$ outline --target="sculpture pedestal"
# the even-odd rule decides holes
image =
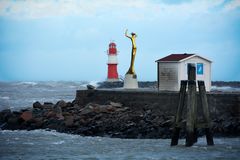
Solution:
[[[138,86],[137,75],[130,74],[126,74],[124,80],[124,89],[134,89],[138,88]]]

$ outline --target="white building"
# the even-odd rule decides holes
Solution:
[[[196,68],[196,82],[197,80],[201,80],[205,81],[206,91],[210,91],[211,87],[211,61],[195,54],[189,54],[183,53],[185,54],[172,54],[156,61],[157,62],[158,82],[158,86],[159,90],[178,91],[180,90],[180,84],[181,80],[188,80],[188,66],[193,64]]]

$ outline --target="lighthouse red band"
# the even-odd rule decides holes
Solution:
[[[109,48],[107,52],[108,54],[108,63],[107,61],[108,68],[108,72],[107,81],[114,82],[112,81],[117,81],[119,80],[118,76],[117,67],[118,63],[117,58],[117,51],[116,44],[112,42],[109,44]]]

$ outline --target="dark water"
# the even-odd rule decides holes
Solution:
[[[20,108],[31,107],[33,102],[38,101],[42,103],[45,102],[57,102],[57,101],[62,99],[66,101],[72,101],[75,97],[76,90],[81,89],[85,89],[88,82],[82,81],[84,82],[57,82],[51,81],[53,82],[0,82],[0,110],[8,108],[10,108],[14,110],[19,110]],[[93,83],[95,82],[90,82]]]
[[[204,160],[209,159],[218,160],[220,159],[239,160],[240,152],[240,138],[214,138],[216,146],[207,147],[206,145],[205,138],[200,138],[198,143],[192,147],[188,148],[184,147],[184,140],[180,140],[180,145],[176,147],[169,147],[170,141],[169,139],[136,139],[138,140],[130,139],[117,139],[97,137],[83,137],[76,135],[65,134],[52,131],[34,130],[36,131],[0,131],[0,159],[12,160],[19,159],[25,160],[28,159],[38,160],[55,159],[72,159],[101,160],[105,159],[124,160],[136,159],[157,160],[159,159],[164,160],[191,160],[195,159]]]
[[[170,139],[116,139],[97,137],[82,137],[77,135],[73,135],[42,130],[26,131],[0,131],[0,160],[51,160],[60,159],[79,160],[83,159],[90,160],[129,160],[134,159],[159,160],[190,160],[195,159],[204,160],[208,159],[221,160],[229,159],[230,160],[240,160],[240,138],[214,138],[215,146],[208,147],[206,144],[205,138],[200,138],[197,144],[192,147],[186,148],[184,145],[185,141],[181,139],[179,147],[169,147]],[[18,110],[27,106],[31,106],[33,102],[37,101],[44,102],[55,102],[61,99],[68,101],[74,100],[76,89],[85,89],[88,82],[14,82],[8,83],[4,82],[0,82],[0,110],[8,108]]]

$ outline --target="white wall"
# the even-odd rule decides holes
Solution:
[[[159,90],[163,90],[178,91],[178,73],[178,63],[159,63],[158,68],[159,66]]]
[[[194,57],[193,57],[184,61],[179,64],[179,81],[183,80],[187,80],[188,79],[187,70],[187,64],[190,63],[195,63],[193,64],[197,65],[197,63],[203,63],[203,75],[200,75],[196,74],[196,80],[203,80],[205,82],[206,90],[209,91],[210,91],[211,87],[211,63],[208,61],[197,56],[196,56]],[[180,84],[179,85],[180,87]]]

